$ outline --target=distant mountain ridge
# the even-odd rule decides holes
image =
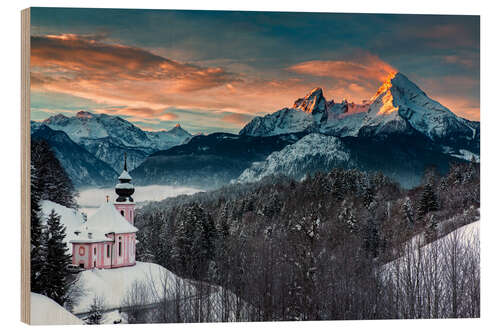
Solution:
[[[160,184],[196,186],[210,190],[233,181],[246,182],[258,181],[264,177],[281,174],[300,179],[304,174],[328,170],[334,167],[354,168],[366,171],[379,171],[406,187],[418,185],[426,168],[436,166],[439,171],[446,172],[450,163],[471,160],[479,161],[480,124],[457,116],[444,106],[428,97],[420,88],[401,73],[392,73],[371,99],[360,104],[350,103],[345,100],[338,102],[325,100],[322,88],[315,88],[302,98],[296,99],[292,105],[262,117],[255,117],[241,129],[239,135],[224,133],[192,135],[178,125],[168,131],[148,132],[119,117],[80,111],[72,118],[60,114],[49,118],[42,122],[31,122],[32,133],[40,132],[35,137],[48,137],[54,135],[64,142],[62,150],[60,142],[58,157],[63,160],[76,184],[92,183],[90,170],[77,172],[71,169],[69,156],[74,156],[74,151],[81,151],[87,161],[92,157],[120,172],[123,165],[123,152],[127,153],[128,164],[135,183],[139,185]],[[105,167],[99,166],[100,177],[110,177],[111,173]]]
[[[155,151],[167,149],[177,145],[185,143],[191,139],[192,135],[186,131],[179,125],[168,131],[149,132],[141,129],[130,122],[120,117],[103,114],[96,114],[84,111],[79,111],[75,116],[70,117],[60,114],[50,117],[41,123],[55,130],[59,130],[65,132],[71,140],[80,145],[99,159],[110,165],[115,171],[119,172],[123,166],[123,153],[127,153],[130,169],[134,168],[144,161],[147,156]]]
[[[53,130],[49,127],[43,124],[32,126],[31,141],[41,140],[46,141],[50,146],[57,158],[73,183],[77,187],[87,187],[112,185],[118,176],[117,172],[111,168],[108,164],[100,160],[90,153],[85,149],[71,140],[69,136],[64,131]]]
[[[300,180],[308,174],[312,175],[319,171],[328,171],[333,168],[356,169],[367,172],[381,172],[404,187],[409,188],[419,185],[427,167],[433,166],[442,174],[446,173],[450,163],[458,163],[462,160],[456,157],[443,154],[434,143],[421,134],[417,134],[412,137],[406,135],[394,134],[386,139],[382,138],[377,140],[365,137],[338,137],[315,133],[311,133],[304,136],[298,141],[270,154],[265,160],[253,163],[250,167],[244,170],[233,182],[246,183],[257,182],[266,177],[281,175],[290,177]]]
[[[199,135],[192,138],[188,143],[153,153],[138,167],[130,171],[135,183],[143,185],[152,184],[186,185],[207,188],[215,188],[228,183],[239,175],[254,162],[263,160],[274,151],[278,151],[300,139],[305,134],[291,134],[269,137],[260,137],[242,136],[225,133],[215,133],[207,135]]]

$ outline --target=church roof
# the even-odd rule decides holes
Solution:
[[[74,237],[70,241],[70,243],[93,243],[108,242],[113,241],[112,239],[107,237],[98,231],[94,230],[88,228],[88,226],[84,225],[81,229],[76,231]]]
[[[87,227],[95,232],[98,232],[104,235],[110,233],[127,233],[136,232],[139,230],[126,220],[116,209],[111,203],[104,203],[97,211],[94,215],[90,217],[86,223]]]

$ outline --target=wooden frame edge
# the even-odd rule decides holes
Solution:
[[[31,314],[30,293],[30,164],[30,80],[30,7],[21,11],[21,112],[21,321],[30,325],[30,312]]]

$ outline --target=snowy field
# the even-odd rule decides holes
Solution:
[[[163,299],[172,300],[178,297],[182,299],[200,295],[193,283],[180,277],[163,267],[153,263],[137,262],[135,266],[110,269],[94,269],[81,272],[76,287],[81,295],[74,299],[73,313],[77,314],[87,312],[96,297],[103,301],[104,309],[113,309],[113,311],[104,313],[102,324],[111,324],[115,321],[127,322],[126,314],[120,313],[116,308],[126,305],[126,300],[130,298],[132,290],[138,290],[142,287],[145,292],[140,299],[146,304],[154,304],[159,302]],[[206,285],[209,297],[203,298],[202,305],[205,309],[210,309],[210,321],[220,321],[223,314],[221,305],[224,301],[233,304],[240,302],[242,313],[251,310],[245,302],[237,298],[233,293],[218,286]],[[231,322],[236,318],[234,309],[228,309],[226,314]],[[138,294],[134,294],[133,299],[138,299]],[[189,307],[189,301],[183,305]]]
[[[407,274],[414,275],[427,273],[422,271],[422,265],[426,265],[431,266],[434,271],[434,276],[444,276],[448,274],[447,269],[449,269],[450,259],[453,254],[463,256],[467,253],[468,257],[476,254],[479,261],[480,237],[480,220],[461,227],[438,239],[428,244],[424,245],[425,235],[421,234],[414,237],[406,244],[403,255],[399,258],[382,266],[381,273],[388,278],[398,278],[402,275]],[[464,258],[460,257],[454,259],[458,260]]]
[[[94,269],[81,272],[77,286],[80,288],[83,294],[76,302],[73,309],[74,313],[87,312],[95,296],[102,299],[106,309],[119,307],[134,283],[142,283],[157,286],[154,291],[160,293],[160,288],[165,285],[170,286],[174,286],[177,278],[182,284],[184,281],[168,270],[161,266],[153,263],[149,263],[137,262],[135,266],[110,269]]]
[[[161,185],[150,185],[148,186],[137,186],[133,195],[135,202],[139,204],[146,201],[160,201],[166,198],[174,197],[180,195],[190,195],[202,191],[202,190],[196,188]],[[83,190],[80,193],[79,197],[77,198],[77,202],[81,208],[80,210],[88,216],[92,215],[106,199],[106,196],[109,196],[110,200],[115,200],[117,196],[114,188],[94,188]]]
[[[64,325],[83,324],[83,322],[75,316],[51,299],[45,296],[31,292],[31,307],[30,316],[32,325]]]

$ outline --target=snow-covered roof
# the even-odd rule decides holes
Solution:
[[[125,233],[136,232],[139,230],[126,220],[116,209],[111,203],[104,203],[97,211],[94,215],[90,217],[86,223],[88,229],[103,235],[114,232],[115,233]]]
[[[96,230],[90,229],[85,223],[80,229],[76,230],[71,240],[70,239],[70,243],[96,243],[109,241],[113,241],[112,239],[107,237],[99,230]]]
[[[130,180],[132,179],[128,172],[126,170],[122,170],[124,171],[122,172],[118,179],[121,180]]]

